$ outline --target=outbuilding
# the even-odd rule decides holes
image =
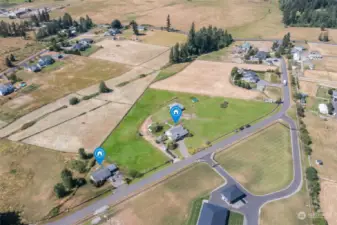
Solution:
[[[197,223],[197,225],[223,225],[227,224],[228,219],[229,215],[229,211],[225,208],[218,205],[212,204],[206,201],[204,201],[202,205]]]
[[[14,88],[12,84],[0,84],[0,96],[4,96],[9,94],[13,92],[14,92],[15,89]]]
[[[327,105],[322,103],[321,105],[320,103],[318,109],[319,107],[319,111],[322,115],[323,114],[327,115],[329,111],[328,112],[328,108]]]
[[[230,186],[224,190],[221,194],[222,199],[228,203],[229,204],[233,204],[241,200],[246,197],[246,194],[242,191],[235,185],[232,185]]]

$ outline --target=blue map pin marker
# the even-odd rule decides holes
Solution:
[[[176,123],[180,120],[180,118],[182,115],[182,109],[178,106],[174,106],[170,109],[170,113],[172,118],[175,124]]]
[[[101,165],[104,160],[105,156],[105,152],[103,148],[99,147],[100,148],[96,148],[94,152],[94,156],[98,164]]]

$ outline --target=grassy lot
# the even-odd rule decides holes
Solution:
[[[281,83],[280,77],[276,74],[271,72],[257,71],[256,72],[259,77],[259,78],[271,83]]]
[[[209,199],[209,195],[205,195],[205,196],[200,197],[193,200],[190,209],[189,217],[187,221],[184,225],[196,225],[199,217],[200,212],[202,205],[203,200],[207,200]]]
[[[156,91],[158,95],[169,94],[172,98],[176,98],[173,102],[178,102],[184,105],[186,109],[183,114],[183,118],[180,122],[194,135],[192,137],[184,139],[187,146],[192,154],[197,148],[204,147],[207,141],[212,141],[222,135],[230,132],[265,115],[273,110],[276,106],[272,104],[254,101],[250,101],[217,97],[212,97],[188,94],[184,93],[178,93],[163,91]],[[166,103],[151,116],[153,121],[161,123],[169,122],[171,124],[173,123]],[[226,100],[230,104],[225,109],[220,107],[220,104]],[[193,103],[191,99],[193,97],[197,97],[200,102]]]
[[[264,92],[268,97],[273,99],[276,100],[280,98],[282,98],[282,89],[277,87],[267,86],[264,91]]]
[[[233,212],[230,212],[229,217],[228,225],[243,225],[244,220],[244,216],[242,214]]]
[[[84,56],[88,57],[89,56],[99,50],[101,47],[96,45],[92,45],[84,51],[81,52],[81,55]]]
[[[174,45],[177,43],[182,43],[186,41],[187,40],[187,36],[183,34],[173,32],[161,31],[158,30],[154,31],[148,31],[145,36],[140,36],[140,38],[144,43],[156,45],[167,46],[169,47]]]
[[[14,107],[12,106],[11,101],[1,106],[0,113],[0,120],[11,121],[36,109],[68,94],[100,82],[101,80],[105,80],[119,76],[128,71],[130,68],[122,64],[84,57],[75,56],[71,56],[58,62],[57,62],[50,66],[46,67],[40,72],[34,73],[23,70],[17,71],[17,76],[19,77],[28,83],[39,87],[39,88],[31,90],[28,97],[33,98],[33,100],[28,102],[24,101]],[[19,97],[24,93],[20,93]]]
[[[269,203],[262,208],[261,211],[260,221],[260,225],[286,225],[284,224],[291,225],[307,225],[312,223],[308,217],[310,212],[308,205],[310,204],[310,200],[308,194],[305,189],[305,186],[303,186],[300,192],[297,193],[293,196],[289,198]],[[304,220],[297,219],[300,212],[305,212],[307,216]],[[283,216],[276,216],[281,215]]]
[[[290,142],[290,136],[289,129],[279,122],[265,129],[222,152],[216,155],[215,159],[237,180],[246,188],[254,194],[265,194],[282,189],[290,183],[292,179],[292,158]]]
[[[332,88],[324,86],[318,86],[317,93],[316,92],[316,97],[328,99],[331,99],[331,95],[329,95],[328,90]]]
[[[191,63],[182,63],[178,64],[174,64],[167,67],[160,71],[160,72],[157,76],[155,80],[156,81],[163,80],[167,78],[172,76],[181,71],[189,65]]]
[[[320,106],[318,105],[322,103],[327,104],[331,101],[328,99],[323,99],[312,97],[308,97],[307,100],[307,104],[306,108],[310,110],[315,112],[319,112],[318,106]]]
[[[202,55],[199,57],[198,58],[199,60],[214,61],[224,61],[229,55],[231,51],[231,48],[229,47],[221,49],[217,51],[216,51],[206,54]]]
[[[167,179],[167,180],[144,192],[137,196],[132,198],[121,204],[116,206],[112,209],[113,213],[112,218],[125,224],[173,225],[189,225],[196,221],[200,207],[200,199],[202,198],[224,182],[222,178],[209,167],[208,165],[199,163],[192,166]],[[191,213],[193,213],[193,219],[191,219]],[[108,221],[105,225],[109,225]]]

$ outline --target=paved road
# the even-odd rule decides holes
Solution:
[[[290,108],[290,91],[287,85],[283,92],[284,94],[283,104],[280,111],[264,120],[252,125],[252,126],[228,138],[222,140],[203,151],[200,152],[188,158],[173,164],[136,183],[130,185],[126,188],[115,193],[103,199],[98,200],[87,206],[73,213],[54,222],[47,223],[50,225],[68,225],[75,224],[84,219],[92,215],[95,210],[105,205],[111,205],[132,194],[141,190],[145,189],[151,185],[180,170],[200,160],[210,159],[210,155],[215,152],[226,148],[243,138],[244,138],[280,119],[285,120],[291,128],[291,133],[293,150],[294,168],[294,178],[291,184],[285,189],[268,195],[255,198],[257,196],[250,195],[253,200],[242,209],[245,215],[245,218],[249,225],[258,225],[259,210],[265,203],[294,194],[299,190],[302,184],[302,175],[300,155],[298,144],[298,138],[295,123],[289,118],[285,116],[286,111]],[[287,68],[283,59],[281,62],[282,76],[282,80],[288,80]],[[219,167],[215,168],[226,177],[228,182],[237,182],[233,179],[228,179],[228,175],[224,170]]]

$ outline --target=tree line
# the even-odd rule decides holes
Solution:
[[[64,29],[68,29],[68,36],[71,36],[71,32],[69,29],[70,27],[74,27],[78,32],[82,33],[87,31],[94,26],[92,19],[87,15],[85,18],[81,17],[80,16],[79,22],[75,20],[73,20],[70,14],[66,13],[63,16],[56,19],[45,22],[44,23],[44,27],[39,28],[35,35],[37,40],[41,39],[41,38],[56,34],[61,30]]]
[[[297,26],[314,27],[318,27],[322,26],[326,27],[333,28],[337,27],[337,1],[333,0],[310,0],[312,1],[304,0],[279,0],[280,4],[280,8],[283,12],[283,23],[286,25]]]
[[[29,25],[27,21],[22,22],[18,23],[12,22],[13,23],[4,22],[6,21],[1,21],[0,24],[0,36],[5,37],[21,37],[26,38],[26,32],[29,28]]]
[[[195,31],[195,26],[193,22],[188,35],[188,39],[186,43],[181,44],[177,43],[172,49],[171,47],[170,56],[170,63],[178,63],[190,61],[196,56],[218,50],[225,47],[229,46],[233,41],[232,35],[220,28],[214,27],[210,25],[208,28],[202,27],[199,31]]]

